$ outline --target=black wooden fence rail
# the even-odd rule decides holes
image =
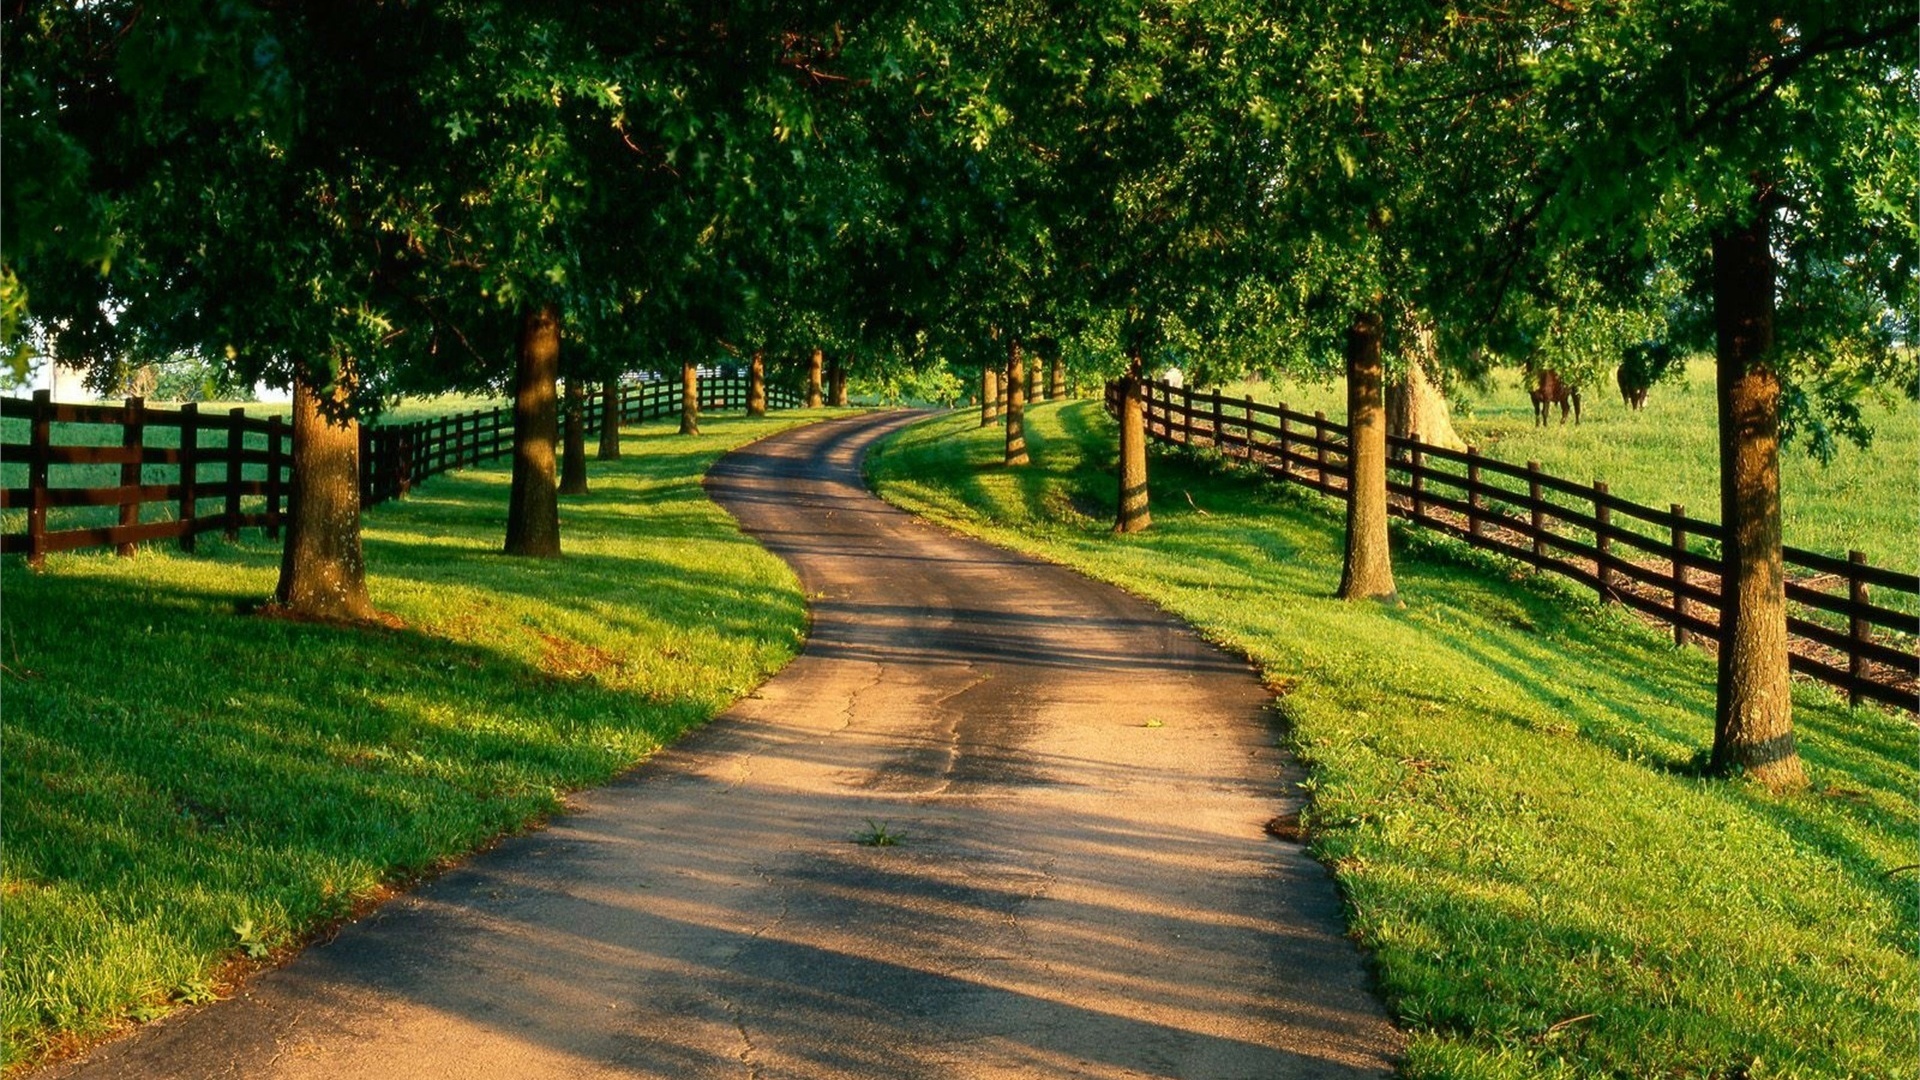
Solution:
[[[36,565],[47,553],[110,546],[129,556],[141,542],[172,538],[190,552],[199,534],[218,530],[234,538],[242,528],[261,528],[277,539],[291,477],[291,428],[283,417],[249,417],[239,407],[226,412],[201,412],[195,404],[159,410],[134,397],[123,405],[55,403],[40,390],[29,399],[0,397],[0,420],[25,421],[27,439],[0,439],[0,462],[26,466],[25,486],[0,488],[0,510],[25,511],[21,527],[0,534],[0,553],[21,553]],[[503,406],[407,423],[361,427],[361,490],[365,507],[404,495],[412,486],[440,473],[493,460],[512,452],[512,408]],[[619,398],[622,423],[675,414],[681,410],[682,388],[678,379],[625,385]],[[744,409],[748,391],[747,378],[722,375],[701,379],[702,409]],[[60,523],[53,514],[81,508],[110,508],[111,520]],[[769,386],[769,408],[797,407],[797,393]],[[588,399],[588,431],[597,433],[601,417],[598,394]]]
[[[1460,452],[1422,444],[1415,438],[1388,438],[1390,511],[1415,523],[1582,583],[1607,601],[1621,603],[1671,626],[1677,643],[1717,643],[1721,602],[1720,524],[1687,516],[1678,503],[1662,511],[1612,495],[1603,481],[1584,485],[1548,474],[1534,461],[1522,467],[1482,456],[1473,448]],[[1920,712],[1920,615],[1920,576],[1869,565],[1858,550],[1843,559],[1789,547],[1785,549],[1791,669],[1846,692],[1851,703],[1870,700]],[[1336,420],[1242,399],[1150,381],[1142,384],[1149,439],[1177,445],[1206,446],[1259,466],[1270,475],[1344,499],[1348,493],[1347,428]],[[1118,383],[1107,387],[1108,408],[1118,407]]]

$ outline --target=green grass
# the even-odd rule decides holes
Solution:
[[[1531,403],[1516,374],[1501,371],[1485,391],[1467,391],[1456,398],[1455,423],[1460,436],[1494,458],[1518,464],[1539,460],[1546,471],[1575,482],[1607,481],[1614,494],[1663,510],[1671,503],[1682,503],[1693,517],[1719,521],[1717,422],[1712,361],[1695,361],[1682,381],[1654,386],[1643,412],[1628,411],[1612,384],[1583,391],[1583,423],[1559,426],[1557,409],[1547,429],[1534,427]],[[1862,549],[1873,564],[1908,572],[1920,571],[1920,404],[1903,398],[1891,405],[1873,404],[1865,412],[1876,438],[1866,451],[1845,443],[1828,466],[1795,447],[1786,449],[1782,459],[1783,528],[1789,545],[1844,558],[1849,549]],[[1222,388],[1231,397],[1249,394],[1261,401],[1285,401],[1296,410],[1344,420],[1346,409],[1343,384],[1288,382],[1280,384],[1236,384]]]
[[[1304,820],[1315,854],[1332,868],[1348,901],[1351,934],[1371,952],[1384,998],[1411,1036],[1407,1077],[1890,1077],[1910,1075],[1920,1055],[1920,887],[1915,726],[1878,710],[1849,711],[1819,687],[1796,687],[1796,722],[1814,790],[1794,797],[1698,775],[1693,762],[1712,737],[1712,661],[1550,580],[1409,532],[1396,532],[1396,574],[1405,608],[1336,601],[1342,531],[1336,503],[1255,483],[1213,462],[1169,454],[1154,459],[1154,529],[1132,538],[1112,536],[1114,433],[1098,404],[1035,406],[1026,426],[1036,465],[1019,471],[1000,466],[1000,433],[967,414],[937,419],[904,432],[871,459],[870,474],[887,499],[991,540],[1065,563],[1152,599],[1258,663],[1278,688],[1282,739],[1309,768],[1312,802]]]
[[[703,494],[697,479],[723,450],[801,422],[791,413],[758,421],[709,415],[697,440],[675,436],[670,421],[627,427],[623,461],[593,464],[593,494],[562,500],[564,558],[539,562],[500,556],[509,481],[504,467],[452,473],[366,515],[365,545],[375,603],[405,620],[405,630],[368,632],[276,621],[236,613],[272,594],[278,544],[204,537],[197,558],[156,547],[129,561],[103,554],[52,556],[36,575],[11,558],[0,571],[4,592],[5,812],[0,894],[6,912],[0,974],[5,1061],[18,1065],[62,1040],[82,1039],[214,994],[230,959],[285,948],[386,890],[563,807],[565,792],[606,781],[747,692],[796,653],[805,626],[802,594],[788,568],[745,537]]]

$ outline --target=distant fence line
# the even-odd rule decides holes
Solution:
[[[1678,503],[1663,511],[1614,496],[1601,481],[1586,486],[1545,473],[1536,461],[1521,466],[1420,443],[1416,438],[1389,437],[1389,503],[1394,515],[1582,583],[1607,601],[1621,603],[1670,625],[1677,643],[1718,641],[1722,602],[1719,558],[1696,550],[1696,540],[1719,544],[1724,534],[1720,524],[1689,517]],[[1866,699],[1920,712],[1920,660],[1914,645],[1920,628],[1920,576],[1869,565],[1858,550],[1843,559],[1785,547],[1791,669],[1846,692],[1851,704]],[[1347,427],[1317,412],[1312,414],[1151,381],[1142,384],[1149,438],[1166,444],[1216,447],[1224,454],[1257,465],[1271,476],[1342,499],[1348,498]],[[1869,590],[1897,595],[1905,611],[1874,602]],[[1107,386],[1108,410],[1118,408],[1119,383]]]
[[[282,417],[249,417],[241,407],[222,413],[202,413],[194,403],[175,409],[151,408],[135,397],[123,405],[55,403],[41,390],[30,399],[0,398],[0,419],[27,422],[27,441],[0,440],[0,461],[26,467],[26,486],[0,488],[0,510],[25,510],[24,529],[0,533],[0,554],[20,553],[36,564],[47,553],[110,546],[129,556],[141,542],[172,538],[190,552],[200,533],[220,531],[232,539],[243,528],[261,528],[277,539],[291,479],[291,425]],[[399,424],[361,426],[361,505],[370,506],[405,495],[412,486],[440,473],[497,459],[512,451],[513,409],[503,406]],[[683,398],[679,379],[627,384],[620,391],[619,414],[623,423],[676,414]],[[742,375],[703,376],[700,405],[704,409],[745,408],[749,381]],[[51,520],[53,510],[108,507],[114,520],[100,524],[69,524]],[[800,398],[790,390],[768,386],[769,408],[797,407]],[[599,431],[601,411],[597,393],[586,402],[589,433]],[[142,521],[142,508],[155,506],[161,518]],[[112,483],[102,473],[118,467]]]

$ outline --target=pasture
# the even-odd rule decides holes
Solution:
[[[1693,516],[1719,521],[1717,426],[1712,361],[1698,359],[1687,366],[1682,380],[1655,385],[1642,412],[1628,411],[1611,380],[1602,388],[1582,388],[1583,423],[1560,425],[1557,408],[1547,428],[1535,428],[1531,403],[1516,371],[1498,371],[1485,389],[1464,388],[1452,397],[1455,424],[1460,436],[1489,456],[1517,464],[1538,460],[1547,471],[1573,481],[1605,480],[1616,495],[1651,506],[1685,505]],[[1862,550],[1873,564],[1907,572],[1920,572],[1920,404],[1901,397],[1870,405],[1865,412],[1876,436],[1867,450],[1844,443],[1830,464],[1824,465],[1796,446],[1782,450],[1783,525],[1786,544],[1843,558],[1851,548]],[[1222,391],[1345,419],[1345,384],[1289,381],[1228,384]]]
[[[1258,664],[1277,693],[1276,736],[1306,763],[1313,804],[1300,821],[1279,824],[1306,838],[1346,891],[1353,936],[1372,953],[1389,1006],[1412,1035],[1409,1077],[1831,1077],[1900,1075],[1920,1053],[1920,920],[1912,901],[1920,834],[1912,722],[1876,709],[1849,710],[1819,687],[1796,687],[1796,722],[1814,788],[1793,797],[1699,775],[1700,751],[1712,742],[1713,660],[1557,583],[1408,530],[1396,530],[1396,575],[1405,608],[1338,602],[1342,527],[1336,503],[1294,488],[1260,485],[1204,459],[1158,452],[1153,465],[1154,528],[1130,538],[1112,536],[1114,427],[1097,402],[1073,402],[1028,411],[1032,467],[1004,468],[1000,431],[963,414],[933,420],[898,436],[868,467],[887,499],[963,530],[1077,568],[1155,601]]]

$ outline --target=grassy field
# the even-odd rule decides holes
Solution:
[[[17,1065],[57,1047],[220,994],[236,960],[275,954],[388,890],[563,807],[565,792],[605,781],[747,692],[794,655],[805,629],[802,594],[786,566],[744,537],[700,489],[697,478],[723,450],[802,422],[796,413],[758,420],[709,415],[697,440],[674,436],[671,421],[627,427],[623,461],[593,464],[593,495],[562,500],[564,559],[537,562],[500,556],[509,479],[504,467],[450,474],[367,514],[365,536],[374,601],[406,623],[400,631],[357,631],[257,618],[240,612],[272,594],[278,545],[204,537],[197,558],[158,547],[128,561],[99,555],[52,556],[37,575],[11,559],[0,570],[6,600],[0,654],[5,703],[5,842],[0,871],[6,935],[0,949],[0,1002],[6,1062]]]
[[[1331,597],[1340,573],[1341,524],[1336,504],[1168,454],[1155,458],[1153,531],[1129,538],[1111,536],[1114,434],[1095,402],[1033,407],[1026,427],[1036,465],[1016,471],[1001,467],[999,432],[962,413],[906,431],[870,460],[870,474],[886,498],[977,535],[1077,567],[1154,600],[1258,663],[1278,689],[1281,739],[1309,766],[1312,803],[1302,822],[1315,852],[1334,872],[1348,901],[1351,933],[1371,954],[1385,999],[1412,1039],[1405,1074],[1414,1078],[1579,1077],[1901,1077],[1920,1059],[1920,817],[1913,723],[1877,710],[1849,711],[1819,687],[1797,687],[1796,718],[1814,789],[1778,797],[1750,784],[1701,778],[1694,763],[1712,738],[1712,661],[1547,579],[1406,532],[1396,533],[1396,572],[1405,608],[1346,604]]]
[[[1456,426],[1461,436],[1490,456],[1518,464],[1537,459],[1548,472],[1576,482],[1607,480],[1614,494],[1660,509],[1678,501],[1695,517],[1719,521],[1717,434],[1712,363],[1691,364],[1683,382],[1654,386],[1643,412],[1628,411],[1612,384],[1583,392],[1583,423],[1561,427],[1556,412],[1549,428],[1535,428],[1529,399],[1516,374],[1502,371],[1486,391],[1468,391],[1456,399]],[[1782,454],[1783,526],[1787,544],[1840,557],[1857,547],[1876,565],[1920,573],[1920,404],[1900,398],[1896,404],[1870,406],[1866,414],[1877,436],[1866,451],[1847,443],[1825,467],[1797,447]],[[1295,409],[1345,419],[1344,385],[1288,382],[1279,384],[1236,384],[1222,389],[1231,396],[1250,394],[1260,401],[1284,401]]]

